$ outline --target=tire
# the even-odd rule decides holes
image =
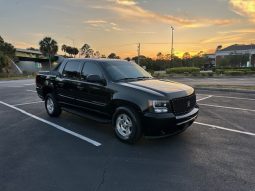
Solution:
[[[113,129],[114,127],[115,136],[121,141],[125,143],[133,144],[135,143],[141,138],[142,134],[142,130],[141,121],[137,111],[132,108],[128,107],[121,107],[117,108],[113,116],[112,123]]]
[[[54,117],[58,117],[61,113],[61,109],[54,95],[50,93],[46,95],[45,100],[45,107],[47,112],[49,116]]]

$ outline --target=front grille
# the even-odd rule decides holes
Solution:
[[[173,111],[175,115],[181,115],[185,114],[189,112],[195,107],[196,103],[196,96],[194,92],[192,95],[184,97],[178,98],[176,98],[171,101],[171,106],[172,104]]]

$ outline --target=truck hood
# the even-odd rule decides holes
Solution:
[[[138,89],[145,91],[147,90],[152,93],[153,92],[160,94],[167,97],[171,99],[179,97],[184,97],[190,95],[194,92],[194,89],[192,87],[179,83],[173,81],[161,80],[151,79],[149,80],[132,81],[130,82],[122,83],[122,85],[124,85]]]

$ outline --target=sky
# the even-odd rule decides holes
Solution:
[[[99,51],[103,54],[107,55],[114,52],[123,58],[137,56],[137,44],[141,42],[141,54],[150,57],[156,57],[157,53],[169,54],[171,51],[171,26],[174,26],[174,53],[180,57],[185,51],[194,54],[203,51],[206,53],[213,53],[218,45],[223,45],[223,47],[233,44],[248,44],[255,43],[255,0],[0,0],[0,35],[6,41],[11,43],[17,48],[27,48],[31,47],[38,48],[39,41],[45,37],[50,36],[58,42],[59,47],[65,44],[79,48],[85,43],[89,44],[95,51]]]

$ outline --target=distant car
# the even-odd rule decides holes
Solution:
[[[122,60],[96,59],[65,59],[55,70],[48,72],[41,72],[36,77],[36,87],[39,97],[45,100],[45,107],[48,114],[53,117],[59,116],[63,110],[104,123],[112,123],[116,137],[124,142],[130,143],[134,143],[140,139],[142,135],[157,136],[164,136],[181,133],[191,125],[198,115],[199,109],[196,103],[196,95],[194,89],[186,85],[166,80],[161,80],[155,79],[141,67],[134,63]]]

